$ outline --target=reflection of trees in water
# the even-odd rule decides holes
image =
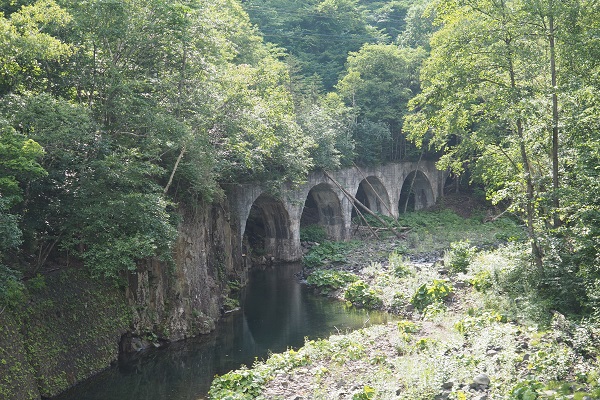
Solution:
[[[242,312],[230,314],[219,322],[216,331],[212,334],[170,344],[165,348],[137,354],[114,368],[56,400],[196,400],[207,393],[214,375],[223,374],[244,364],[251,366],[255,358],[266,359],[269,351],[278,352],[284,351],[289,347],[298,347],[304,345],[304,337],[325,337],[339,330],[343,332],[361,327],[368,317],[373,323],[381,321],[380,314],[371,312],[369,317],[365,311],[352,308],[345,311],[343,303],[319,296],[313,296],[310,289],[300,284],[295,275],[301,268],[300,264],[279,265],[260,271],[254,271],[249,284],[242,292]]]
[[[298,283],[294,273],[301,271],[301,266],[292,267],[290,266],[277,265],[265,270],[256,272],[256,279],[251,280],[244,301],[244,312],[250,332],[262,350],[283,351],[289,346],[297,346],[298,335],[303,332],[303,325],[307,318],[303,305],[302,288]],[[299,338],[303,341],[303,336]]]

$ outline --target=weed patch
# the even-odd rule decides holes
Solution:
[[[303,264],[308,268],[314,268],[321,267],[328,264],[344,264],[347,260],[347,253],[359,244],[356,242],[339,242],[327,241],[311,248],[309,252],[303,257]]]
[[[453,290],[452,285],[445,280],[436,279],[428,284],[422,284],[413,295],[410,301],[415,307],[418,310],[422,311],[429,306],[443,303],[446,298],[452,294]]]
[[[372,309],[377,309],[382,308],[383,302],[376,292],[368,284],[361,280],[357,280],[349,285],[345,292],[344,297],[346,300],[357,306]]]
[[[356,281],[360,278],[355,274],[343,271],[319,269],[311,272],[307,279],[307,283],[318,288],[322,293],[327,294],[331,291],[339,289],[344,287],[348,284]]]

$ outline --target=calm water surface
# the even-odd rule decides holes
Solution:
[[[328,337],[331,333],[344,332],[363,327],[364,325],[385,322],[388,317],[384,314],[365,311],[347,307],[341,302],[314,295],[311,289],[299,283],[295,274],[301,270],[301,264],[284,264],[253,272],[248,285],[241,294],[241,310],[223,318],[211,334],[171,344],[165,348],[145,352],[130,360],[122,361],[118,365],[79,385],[53,400],[193,400],[205,398],[214,375],[237,369],[243,364],[251,366],[256,358],[265,359],[269,352],[281,352],[290,347],[302,347],[306,336],[311,339]]]

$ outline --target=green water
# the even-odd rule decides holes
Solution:
[[[281,352],[290,347],[296,348],[302,346],[306,337],[311,339],[327,337],[331,334],[357,329],[365,325],[385,322],[388,317],[382,313],[367,312],[351,307],[347,307],[344,303],[313,294],[312,290],[300,283],[296,276],[301,269],[301,264],[284,264],[261,270],[253,271],[249,283],[241,294],[241,310],[225,317],[219,322],[216,330],[211,334],[171,344],[165,348],[144,352],[124,361],[54,399],[60,400],[193,400],[205,398],[214,375],[226,373],[244,364],[251,366],[256,358],[265,359],[269,352]]]

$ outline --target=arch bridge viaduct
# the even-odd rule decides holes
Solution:
[[[282,261],[294,261],[302,258],[302,249],[300,241],[300,228],[310,225],[322,225],[331,239],[344,240],[351,236],[351,220],[356,214],[354,200],[345,194],[344,190],[375,212],[385,215],[396,217],[403,212],[406,204],[413,210],[422,209],[433,205],[442,194],[447,173],[436,168],[434,161],[410,162],[406,161],[372,167],[343,169],[327,174],[321,171],[311,173],[305,183],[295,186],[288,184],[282,185],[280,192],[276,197],[257,184],[242,184],[230,189],[228,196],[231,208],[235,216],[234,228],[243,252],[249,251],[248,247],[261,248],[263,253]]]

